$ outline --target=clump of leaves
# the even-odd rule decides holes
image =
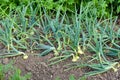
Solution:
[[[16,69],[14,73],[9,79],[10,80],[26,80],[30,79],[31,75],[32,74],[28,73],[23,76],[21,76],[21,70],[20,69]]]
[[[31,75],[32,74],[28,73],[23,76],[21,76],[21,70],[17,68],[12,65],[12,61],[11,63],[5,65],[1,64],[0,65],[0,80],[6,80],[6,76],[5,78],[6,75],[5,74],[10,71],[12,73],[14,73],[9,76],[8,77],[9,80],[26,80],[30,79]]]
[[[47,9],[48,13],[49,11],[51,12],[53,10],[58,10],[60,6],[61,7],[63,8],[61,8],[63,12],[67,11],[70,12],[70,13],[75,11],[75,8],[74,7],[76,6],[78,10],[80,7],[81,3],[83,3],[85,5],[92,5],[91,8],[96,7],[97,9],[97,13],[100,18],[102,14],[103,15],[108,17],[110,14],[112,9],[114,12],[112,13],[117,14],[119,14],[120,12],[120,7],[119,3],[120,5],[120,0],[106,0],[108,1],[104,0],[33,0],[35,1],[31,0],[2,0],[0,4],[2,6],[0,6],[4,11],[8,13],[13,10],[18,9],[22,6],[28,6],[29,4],[33,4],[33,8],[36,8],[37,5],[38,9],[44,8]],[[28,11],[29,13],[29,10]]]
[[[0,80],[5,80],[5,72],[6,74],[9,70],[13,70],[12,64],[11,63],[9,64],[5,64],[7,65],[0,64]]]

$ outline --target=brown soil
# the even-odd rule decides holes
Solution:
[[[61,79],[62,80],[69,80],[69,76],[72,74],[75,75],[76,79],[77,80],[78,80],[78,78],[82,76],[84,73],[88,71],[88,69],[84,68],[86,69],[81,69],[79,68],[73,69],[66,71],[64,70],[68,68],[68,67],[64,65],[69,64],[71,63],[71,59],[68,59],[55,65],[49,66],[47,65],[50,63],[46,62],[51,58],[53,57],[53,54],[49,54],[49,55],[42,57],[35,56],[33,55],[29,55],[29,58],[25,60],[21,57],[23,56],[20,56],[7,59],[9,58],[5,58],[0,61],[4,64],[8,64],[10,60],[14,60],[15,61],[14,65],[22,70],[22,75],[27,74],[25,73],[31,72],[32,74],[32,76],[30,80],[55,80],[56,77],[60,77]],[[109,71],[105,73],[94,76],[88,78],[87,80],[120,80],[120,70],[116,71],[118,72]]]
[[[54,80],[58,77],[60,77],[61,80],[68,80],[70,75],[72,74],[75,75],[76,79],[77,80],[82,76],[83,76],[84,73],[89,71],[90,70],[85,68],[83,69],[78,68],[67,70],[69,71],[65,71],[65,69],[69,68],[68,67],[64,65],[72,63],[71,60],[72,59],[68,59],[57,64],[56,65],[48,66],[49,63],[47,61],[52,58],[53,58],[53,54],[50,54],[43,57],[40,57],[32,55],[29,54],[28,60],[27,58],[26,60],[22,58],[22,56],[15,57],[11,58],[8,58],[0,59],[0,63],[7,64],[11,61],[9,60],[13,60],[15,61],[14,65],[22,70],[22,75],[23,75],[29,72],[32,73],[32,76],[30,80]],[[87,78],[87,80],[120,80],[120,68],[117,72],[109,71],[105,73],[93,76]],[[3,49],[4,46],[0,46],[0,49]],[[117,24],[120,24],[120,20],[119,19]],[[118,30],[117,27],[116,30]],[[2,45],[1,42],[0,45]]]
[[[61,79],[62,80],[68,80],[70,74],[72,74],[76,76],[77,79],[80,75],[81,77],[83,73],[81,70],[82,69],[74,69],[67,71],[64,70],[68,68],[64,65],[69,64],[70,64],[71,60],[68,59],[68,60],[61,62],[58,64],[52,66],[48,66],[49,63],[48,62],[49,59],[53,57],[53,54],[49,54],[49,55],[43,57],[33,56],[31,54],[27,60],[25,60],[21,57],[17,57],[15,63],[16,66],[22,70],[23,74],[28,73],[26,72],[31,72],[32,74],[32,78],[29,80],[55,80],[55,78],[60,77]]]

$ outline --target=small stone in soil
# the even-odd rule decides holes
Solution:
[[[28,71],[31,71],[31,68],[28,66],[24,68]]]
[[[4,58],[2,61],[3,64],[8,64],[9,63],[9,59],[8,58]]]

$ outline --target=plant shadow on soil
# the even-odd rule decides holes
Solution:
[[[24,60],[22,57],[22,56],[13,57],[11,58],[7,58],[1,59],[1,63],[6,64],[8,64],[12,59],[14,62],[14,66],[15,66],[21,69],[22,73],[22,75],[23,75],[29,72],[32,73],[31,79],[29,80],[54,80],[58,77],[62,80],[68,80],[70,75],[71,75],[71,74],[75,76],[76,80],[78,80],[78,78],[79,78],[86,72],[90,70],[85,68],[81,69],[79,68],[71,69],[67,71],[64,70],[68,68],[67,67],[63,65],[69,64],[71,63],[71,59],[68,59],[57,64],[50,66],[47,65],[50,63],[46,62],[53,57],[53,54],[49,54],[43,57],[40,57],[29,54],[29,55],[28,59]],[[93,76],[87,78],[87,80],[120,80],[120,70],[116,71],[118,72],[109,71],[105,73]]]

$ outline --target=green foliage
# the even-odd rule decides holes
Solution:
[[[109,56],[116,57],[118,61],[120,58],[120,45],[119,47],[120,41],[120,31],[119,27],[115,25],[117,20],[112,17],[111,12],[114,11],[112,14],[118,14],[120,10],[116,8],[120,6],[115,6],[120,3],[120,1],[108,0],[107,1],[103,0],[93,0],[83,1],[83,2],[79,0],[75,2],[74,0],[57,0],[59,1],[51,0],[34,0],[36,1],[30,0],[5,0],[7,1],[3,1],[0,7],[0,19],[0,42],[2,43],[8,48],[9,54],[12,54],[13,50],[21,54],[23,53],[18,51],[25,51],[30,50],[31,52],[37,50],[36,53],[40,50],[43,51],[38,54],[40,56],[44,56],[48,54],[49,54],[52,50],[55,56],[55,57],[50,60],[50,65],[52,65],[64,60],[70,57],[77,58],[77,59],[72,60],[74,61],[78,60],[81,56],[81,54],[87,55],[85,57],[89,56],[85,52],[87,51],[93,53],[94,53],[91,57],[89,61],[86,61],[87,67],[89,67],[95,69],[95,71],[94,72],[90,72],[90,75],[94,75],[100,73],[102,73],[113,68],[118,63],[114,62],[115,58],[111,64],[109,60],[107,60],[106,56]],[[18,70],[17,69],[16,74],[13,75],[17,77],[11,77],[11,78],[20,79],[18,76],[20,76],[20,71]],[[70,78],[74,80],[73,76]],[[105,17],[109,17],[106,20]],[[1,74],[0,74],[1,76],[5,76]],[[12,9],[10,6],[11,3]],[[3,56],[5,55],[0,55]],[[100,66],[102,65],[103,67]]]
[[[93,9],[91,8],[96,7],[97,11],[97,14],[100,18],[100,16],[104,16],[106,17],[110,16],[111,12],[114,14],[119,14],[120,12],[120,0],[33,0],[35,1],[31,0],[2,0],[0,4],[2,5],[0,7],[4,10],[6,11],[4,12],[8,12],[12,10],[18,9],[23,6],[27,6],[32,4],[33,5],[33,9],[34,8],[38,7],[40,12],[42,8],[44,8],[48,11],[57,10],[61,7],[61,11],[65,12],[66,11],[71,12],[69,13],[74,12],[75,12],[75,5],[78,11],[80,10],[80,6],[82,2],[85,5],[93,5],[89,8]]]
[[[31,75],[32,74],[28,74],[30,73],[23,75],[25,76],[21,76],[21,70],[20,69],[16,69],[12,76],[8,79],[11,80],[26,80],[30,79]]]
[[[74,75],[70,75],[69,78],[69,80],[76,80]]]
[[[21,76],[21,70],[17,68],[12,65],[13,63],[12,62],[10,63],[5,65],[1,64],[0,65],[0,80],[6,80],[6,76],[5,78],[7,72],[11,72],[11,75],[8,76],[8,79],[11,80],[26,80],[30,79],[31,75],[30,73],[26,74],[23,76]]]
[[[56,77],[55,80],[62,80],[58,77]]]
[[[5,74],[9,71],[13,71],[14,67],[13,69],[12,63],[13,62],[10,63],[5,65],[1,64],[0,65],[0,80],[5,80]]]
[[[0,80],[3,80],[5,78],[5,74],[2,73],[5,73],[4,70],[3,66],[0,64]]]

